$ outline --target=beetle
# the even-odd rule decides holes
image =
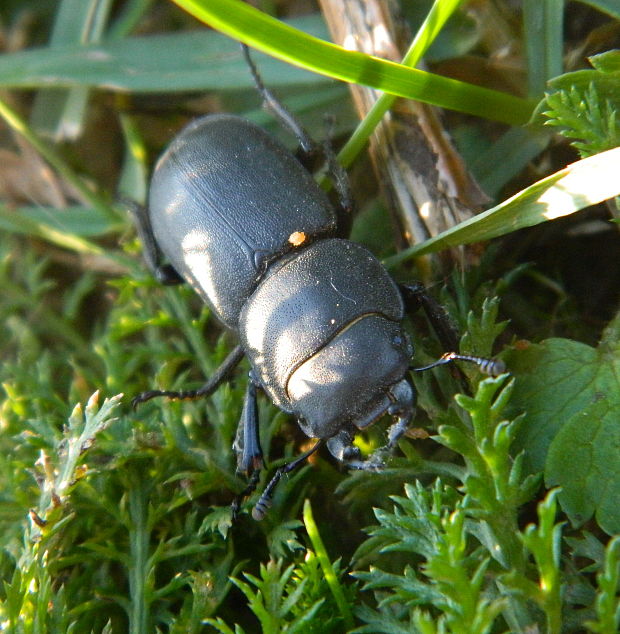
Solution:
[[[215,373],[200,389],[180,392],[152,390],[134,397],[133,406],[158,396],[180,399],[208,396],[229,377],[244,356],[251,367],[234,448],[238,456],[238,470],[251,477],[244,496],[255,489],[263,461],[258,435],[257,390],[261,390],[281,409],[293,415],[306,436],[318,439],[311,449],[275,472],[254,508],[253,518],[263,519],[278,481],[324,444],[336,459],[355,469],[380,469],[386,452],[390,452],[407,429],[415,412],[415,391],[409,375],[413,347],[402,323],[407,307],[421,305],[433,323],[445,334],[445,316],[420,285],[398,286],[372,252],[344,237],[351,204],[346,175],[327,145],[322,152],[339,197],[337,205],[332,204],[307,167],[318,147],[264,85],[246,50],[247,61],[264,101],[300,142],[300,159],[257,125],[232,114],[213,114],[194,120],[174,138],[155,166],[150,185],[148,207],[133,209],[147,264],[162,283],[190,283],[221,323],[238,335],[238,344]],[[386,446],[364,461],[353,443],[354,435],[387,414],[393,417]],[[428,368],[457,359],[474,362],[492,375],[504,371],[501,362],[449,352]]]

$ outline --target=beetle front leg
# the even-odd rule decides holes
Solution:
[[[265,488],[258,501],[255,505],[252,514],[253,519],[258,521],[262,520],[265,516],[272,503],[273,494],[276,486],[282,477],[300,466],[307,458],[318,450],[325,442],[323,439],[319,439],[315,445],[310,449],[290,462],[277,469],[274,475]]]
[[[380,471],[384,469],[386,465],[386,460],[391,457],[400,439],[405,433],[411,424],[412,416],[412,411],[398,416],[396,422],[391,425],[388,431],[388,440],[387,444],[380,447],[373,451],[366,460],[357,459],[342,460],[348,468],[357,470],[374,471]],[[360,457],[359,449],[353,445],[352,440],[350,445],[344,447],[344,453],[352,458],[356,455]]]
[[[362,460],[359,449],[353,445],[353,435],[349,429],[343,429],[326,442],[332,455],[352,469],[377,471],[385,468],[385,461],[393,452],[400,438],[405,434],[411,423],[415,410],[415,393],[414,389],[407,379],[403,379],[390,388],[388,393],[392,403],[386,412],[395,417],[396,421],[391,425],[388,431],[388,443],[374,451],[367,460]]]
[[[390,397],[393,401],[387,412],[397,419],[390,427],[388,431],[388,441],[386,445],[375,450],[365,462],[368,463],[368,467],[361,467],[368,469],[376,469],[376,465],[384,466],[384,460],[390,457],[393,453],[401,437],[405,434],[409,427],[413,418],[415,411],[415,404],[416,398],[414,389],[407,379],[403,379],[391,387],[389,392]]]
[[[384,459],[379,455],[379,450],[375,451],[368,459],[362,461],[361,452],[353,443],[354,436],[347,429],[343,429],[328,440],[327,445],[330,452],[335,458],[343,463],[347,468],[360,470],[379,471],[385,467]]]
[[[410,425],[414,415],[416,398],[414,389],[407,379],[403,379],[389,390],[390,396],[394,399],[392,404],[388,410],[388,413],[396,417],[396,422],[391,425],[388,431],[388,443],[383,449],[391,453],[395,448],[399,440],[405,433]]]
[[[129,209],[133,217],[137,232],[143,247],[143,257],[148,267],[157,281],[164,285],[174,285],[184,283],[184,280],[170,264],[161,264],[162,256],[153,233],[147,208],[133,201],[124,200],[124,203]]]

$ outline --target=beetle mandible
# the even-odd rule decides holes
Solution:
[[[411,422],[415,407],[415,391],[409,375],[413,347],[402,325],[406,305],[420,304],[433,322],[442,321],[442,314],[420,285],[398,286],[369,250],[343,237],[351,205],[346,175],[327,145],[322,152],[340,199],[334,207],[305,165],[317,152],[317,145],[263,84],[246,48],[244,52],[262,99],[299,140],[301,160],[258,126],[237,116],[217,114],[196,119],[175,137],[156,165],[150,186],[148,209],[133,207],[147,263],[162,283],[189,282],[222,323],[237,334],[240,342],[205,385],[197,390],[177,392],[154,390],[136,396],[134,405],[157,396],[182,399],[208,396],[230,375],[245,355],[251,367],[235,446],[239,470],[251,476],[246,495],[256,487],[263,458],[258,436],[257,389],[263,390],[279,408],[295,416],[305,435],[319,440],[309,451],[277,470],[252,511],[255,520],[265,517],[277,481],[325,443],[335,458],[356,469],[379,469],[383,454],[392,450]],[[354,435],[386,414],[394,417],[386,446],[364,461],[353,443]],[[457,359],[475,362],[491,375],[504,371],[500,362],[449,352],[431,367]]]

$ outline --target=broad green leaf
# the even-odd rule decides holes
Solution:
[[[200,90],[225,90],[254,87],[253,80],[243,59],[237,42],[221,34],[206,30],[116,39],[88,45],[56,45],[52,47],[31,49],[0,55],[0,86],[7,88],[24,88],[89,86],[120,92],[170,92]],[[270,86],[290,84],[324,84],[327,79],[263,56],[257,59],[265,82]],[[292,22],[309,33],[321,36],[326,35],[326,29],[317,15]]]
[[[610,535],[620,533],[620,508],[618,504],[620,495],[620,400],[617,395],[620,388],[617,380],[610,386],[616,391],[616,398],[610,393],[593,395],[593,402],[567,420],[551,444],[545,472],[547,486],[561,486],[559,498],[564,510],[575,524],[581,525],[595,515],[598,525]],[[613,369],[606,368],[610,376]]]
[[[200,20],[231,37],[288,62],[340,80],[366,85],[399,96],[422,101],[435,105],[515,125],[524,123],[531,112],[531,105],[527,100],[415,69],[350,50],[312,36],[279,21],[238,0],[173,0],[177,4]]]
[[[614,501],[620,498],[620,430],[617,425],[620,418],[620,351],[617,332],[619,317],[606,330],[601,344],[596,348],[567,339],[550,339],[522,350],[515,350],[505,360],[517,378],[510,408],[526,413],[517,437],[517,449],[524,451],[524,468],[533,472],[546,471],[547,485],[561,485],[560,503],[575,523],[585,521],[595,512],[601,527],[611,533],[620,531],[620,513]]]
[[[506,362],[517,379],[511,405],[520,412],[526,412],[526,418],[522,424],[515,444],[525,451],[524,468],[529,471],[543,471],[549,448],[553,440],[569,419],[596,401],[595,387],[600,380],[599,373],[606,374],[611,369],[600,363],[600,351],[585,344],[565,339],[555,338],[531,345],[524,350],[517,350],[507,356]]]
[[[527,227],[568,215],[587,207],[620,194],[620,147],[583,159],[541,180],[496,206],[420,244],[403,251],[385,261],[385,266],[392,267],[408,259],[454,246],[491,239]]]

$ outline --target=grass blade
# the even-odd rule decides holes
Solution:
[[[440,76],[346,49],[311,36],[277,20],[238,0],[173,0],[181,7],[198,19],[218,30],[253,47],[290,63],[340,80],[367,85],[398,96],[414,99],[442,107],[514,125],[526,123],[533,106],[526,100],[496,91]]]
[[[620,195],[620,183],[617,178],[620,167],[620,147],[610,150],[579,161],[537,182],[498,205],[456,226],[421,244],[402,251],[384,262],[387,267],[393,267],[408,259],[454,246],[491,239],[530,226],[571,214],[584,208],[616,196]]]

